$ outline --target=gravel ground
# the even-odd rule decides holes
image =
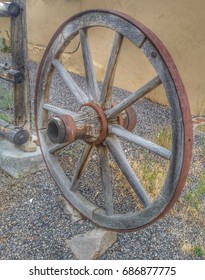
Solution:
[[[65,243],[77,234],[86,232],[96,227],[91,222],[86,220],[73,223],[70,216],[66,214],[61,202],[62,195],[47,170],[40,170],[35,173],[19,179],[12,178],[0,169],[0,215],[1,219],[0,234],[0,259],[11,259],[16,260],[35,259],[71,260],[76,258]],[[194,259],[204,259],[205,241],[205,226],[204,222],[205,214],[205,198],[202,192],[200,199],[200,206],[196,212],[193,207],[185,203],[184,197],[190,191],[194,192],[198,188],[201,174],[205,172],[205,153],[204,144],[205,140],[195,135],[192,165],[187,186],[173,210],[161,220],[145,229],[136,232],[128,233],[118,233],[117,242],[99,259],[147,259],[171,259],[175,260]],[[139,102],[137,109],[142,121],[146,116],[149,124],[153,127],[166,124],[167,116],[169,116],[169,112],[166,108],[146,100]],[[35,78],[38,65],[30,61],[31,90],[33,96]],[[139,127],[141,134],[145,133],[149,133],[146,128],[146,122],[142,123]],[[59,84],[58,92],[62,92],[63,84]],[[119,96],[127,93],[119,89]],[[75,77],[81,83],[81,78]],[[199,247],[202,251],[201,255],[199,252]]]

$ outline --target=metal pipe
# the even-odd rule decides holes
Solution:
[[[24,75],[20,71],[16,70],[11,67],[7,66],[9,65],[0,64],[0,78],[11,82],[18,83],[22,83],[24,79]]]
[[[25,144],[29,139],[29,133],[27,130],[20,128],[17,127],[13,125],[6,122],[7,121],[0,120],[0,137],[2,137],[14,144],[19,146]]]
[[[52,143],[64,143],[64,142],[66,138],[66,128],[64,123],[62,119],[58,117],[54,117],[50,119],[49,120],[47,126],[47,134]]]
[[[58,144],[65,143],[71,143],[75,140],[78,135],[77,134],[77,127],[75,122],[73,118],[72,117],[67,115],[68,116],[59,116],[53,117],[48,120],[47,129],[47,134],[49,138],[52,143],[60,143]]]
[[[17,3],[13,2],[4,2],[6,3],[0,2],[0,17],[17,17],[19,15],[20,11],[20,7]]]

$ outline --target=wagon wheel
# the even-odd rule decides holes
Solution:
[[[105,228],[118,231],[138,230],[156,221],[169,211],[179,196],[184,186],[190,165],[192,144],[192,130],[190,110],[185,91],[181,80],[174,63],[167,50],[158,38],[147,28],[139,22],[120,12],[101,10],[89,10],[76,15],[65,22],[56,32],[52,38],[46,50],[40,65],[37,78],[35,100],[36,127],[43,156],[46,164],[52,176],[66,198],[72,206],[94,223]],[[163,86],[170,108],[170,121],[172,136],[171,140],[172,144],[170,150],[140,135],[137,130],[140,125],[140,116],[135,110],[137,104],[141,102],[142,98],[159,86]],[[130,41],[147,61],[154,70],[156,75],[133,93],[119,98],[115,94],[112,86],[122,45],[124,40]],[[111,30],[114,34],[114,38],[108,60],[104,80],[101,86],[96,80],[89,39],[89,32],[94,28],[99,28],[100,33],[103,28]],[[145,176],[138,178],[144,158],[138,154],[142,151],[148,156],[153,156],[155,163],[164,162],[162,168],[168,167],[162,184],[154,197],[144,185]],[[82,60],[84,64],[86,81],[86,87],[80,85],[62,63],[62,56],[66,48],[76,38],[80,41],[79,48],[82,52]],[[64,83],[69,92],[61,92],[61,103],[55,97],[56,75],[61,78],[61,84]],[[121,180],[128,189],[122,194]],[[131,164],[129,153],[130,149],[134,155]],[[133,167],[136,159],[139,165],[137,170]],[[120,172],[122,177],[116,177],[114,172]],[[89,171],[93,174],[88,184]],[[77,146],[77,152],[72,152]],[[90,193],[85,191],[90,187]],[[96,177],[100,178],[99,184]],[[121,198],[117,197],[120,192]]]

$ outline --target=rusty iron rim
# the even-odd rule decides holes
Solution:
[[[50,41],[44,54],[39,68],[36,81],[35,106],[35,115],[37,120],[37,98],[38,88],[41,73],[48,51],[52,45],[56,37],[59,33],[69,22],[82,15],[87,13],[98,12],[113,14],[122,18],[129,22],[135,26],[145,34],[145,35],[152,43],[159,52],[166,65],[169,72],[173,80],[175,86],[181,109],[182,118],[184,130],[184,147],[182,165],[180,174],[177,186],[171,199],[162,213],[161,213],[154,219],[145,225],[137,228],[131,229],[119,230],[122,231],[131,231],[140,229],[146,227],[161,218],[171,209],[178,198],[180,194],[184,187],[189,171],[192,154],[193,133],[192,126],[191,114],[189,105],[188,100],[184,86],[175,64],[167,49],[161,41],[152,31],[137,20],[123,13],[111,10],[103,10],[95,9],[81,12],[73,16],[63,23],[55,33]],[[107,121],[103,113],[101,119],[103,123],[103,132],[101,132],[100,140],[98,139],[95,144],[99,142],[99,144],[106,138],[107,132]],[[100,110],[93,107],[97,112],[102,111],[101,107]],[[38,134],[38,130],[37,121],[36,122],[36,130]],[[100,225],[96,223],[99,227]],[[116,229],[111,229],[114,231]]]

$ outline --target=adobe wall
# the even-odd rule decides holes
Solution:
[[[205,57],[204,53],[205,47],[205,19],[204,15],[205,7],[205,0],[199,0],[195,1],[189,0],[137,0],[65,0],[27,0],[28,37],[29,45],[29,56],[36,61],[40,61],[42,54],[52,35],[60,24],[72,15],[82,10],[98,8],[112,9],[124,12],[139,20],[152,30],[161,40],[167,47],[176,64],[186,88],[191,107],[192,114],[205,114],[205,85],[204,81],[205,73]],[[152,71],[143,72],[144,62],[143,58],[137,56],[132,45],[126,42],[122,52],[122,58],[119,63],[120,68],[117,73],[116,81],[116,85],[122,88],[132,91],[145,82],[152,76]],[[98,79],[102,80],[105,69],[104,65],[106,61],[108,53],[108,49],[112,42],[109,32],[106,32],[101,36],[92,31],[91,36],[91,48],[93,53],[93,57]],[[68,55],[67,58],[71,70],[79,74],[83,74],[80,51],[72,55]],[[163,104],[167,101],[162,97],[159,89],[157,93],[152,94],[152,99]],[[0,18],[0,30],[8,29],[8,20],[4,18]],[[104,50],[97,48],[97,44],[104,44]],[[75,50],[76,41],[69,47]],[[141,65],[141,69],[137,66]]]

